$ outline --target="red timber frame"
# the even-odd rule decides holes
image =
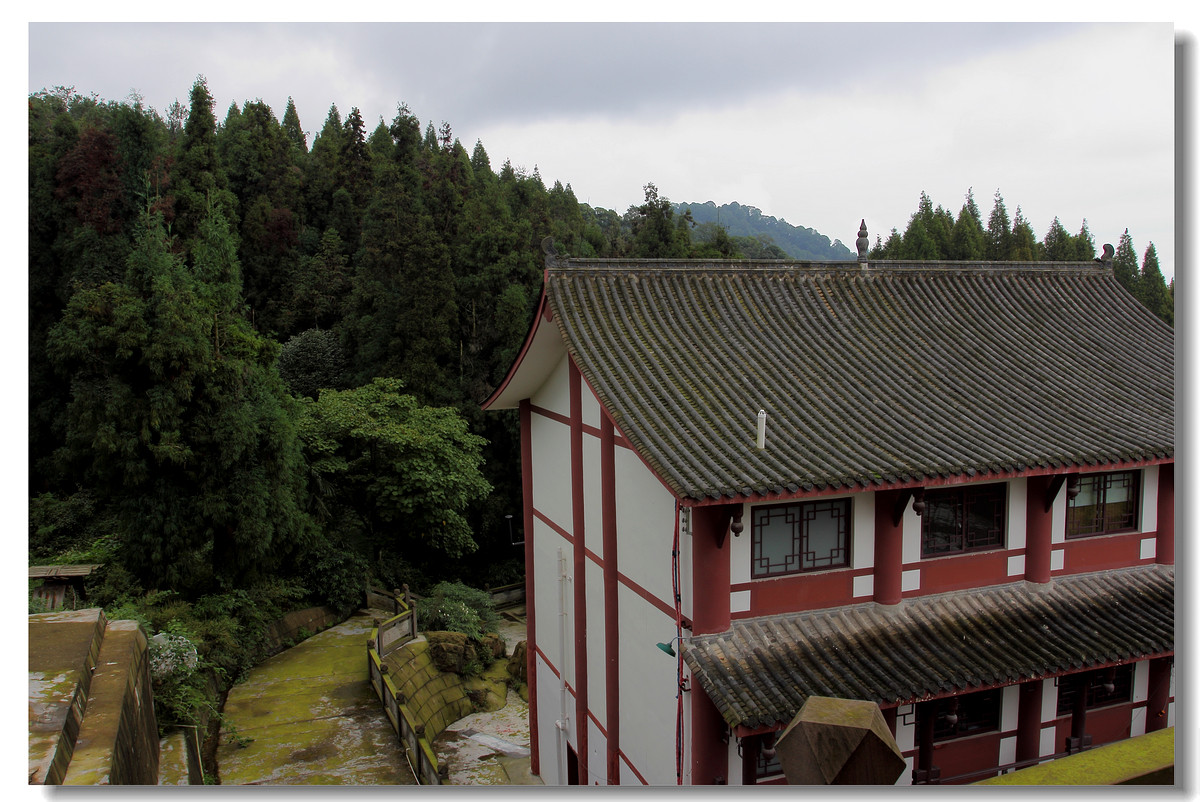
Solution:
[[[622,761],[639,781],[646,783],[642,773],[620,746],[620,659],[618,589],[621,585],[637,594],[674,623],[676,614],[672,601],[659,598],[618,570],[616,483],[616,448],[631,449],[601,406],[600,428],[583,423],[583,391],[588,385],[572,359],[568,358],[569,410],[566,416],[533,404],[529,398],[520,402],[521,443],[527,598],[534,599],[534,521],[545,524],[570,544],[573,579],[572,613],[574,617],[574,675],[567,684],[575,696],[573,715],[576,726],[575,763],[569,769],[582,782],[599,773],[596,766],[589,770],[589,721],[607,738],[603,774],[608,785],[620,785]],[[532,423],[534,415],[569,426],[571,486],[571,533],[535,509],[533,497],[533,465]],[[604,640],[605,726],[589,710],[588,688],[587,587],[585,572],[588,561],[601,568],[601,586],[604,614]],[[602,556],[587,548],[585,532],[584,473],[584,437],[596,437],[600,442],[601,518]],[[528,649],[527,668],[530,702],[531,771],[540,775],[540,761],[536,663],[539,655],[555,670],[548,657],[537,648]],[[527,604],[527,638],[531,644],[537,644],[533,602]]]

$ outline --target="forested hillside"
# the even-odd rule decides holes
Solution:
[[[615,258],[762,255],[763,241],[698,227],[647,183],[643,201],[621,213],[578,203],[571,188],[506,162],[495,170],[481,141],[464,147],[446,122],[435,128],[400,103],[395,118],[369,128],[357,109],[330,108],[311,143],[291,101],[280,118],[261,100],[232,105],[219,116],[203,78],[163,116],[137,101],[111,102],[60,88],[29,97],[29,303],[31,559],[105,562],[96,591],[101,603],[161,588],[191,599],[284,579],[312,599],[347,603],[367,573],[391,588],[407,581],[419,589],[446,577],[496,585],[519,578],[523,561],[511,542],[506,514],[521,517],[516,417],[482,413],[478,405],[503,377],[523,341],[540,291],[546,236],[565,254]],[[416,439],[408,428],[417,419],[432,427],[430,436]],[[445,499],[437,515],[424,509],[433,499]]]
[[[408,582],[418,591],[446,578],[496,585],[520,579],[523,562],[505,516],[521,521],[519,445],[516,416],[481,412],[478,405],[500,382],[522,344],[541,288],[544,238],[552,237],[560,254],[612,258],[854,258],[842,243],[739,204],[674,204],[648,182],[641,201],[622,213],[578,203],[570,185],[545,186],[536,167],[493,166],[482,141],[464,147],[447,123],[425,125],[402,103],[393,119],[370,128],[357,109],[330,108],[310,143],[291,101],[280,118],[261,100],[232,105],[219,116],[203,78],[163,116],[135,100],[114,103],[61,88],[29,96],[29,550],[32,561],[104,563],[91,588],[95,604],[135,607],[159,631],[172,626],[211,649],[205,658],[235,675],[269,612],[302,602],[352,606],[367,576],[390,588]],[[923,195],[904,232],[876,240],[873,259],[1092,259],[1096,249],[1086,225],[1072,236],[1056,221],[1039,243],[1018,208],[1011,222],[999,193],[986,224],[970,194],[956,217]],[[1128,232],[1116,248],[1116,274],[1149,308],[1173,321],[1173,285],[1165,285],[1151,244],[1139,264]]]
[[[733,202],[717,206],[712,200],[704,203],[679,203],[674,207],[677,214],[689,213],[702,232],[710,227],[721,226],[729,236],[746,242],[742,252],[751,251],[756,243],[762,251],[746,253],[747,258],[789,258],[808,261],[845,260],[855,258],[856,254],[838,240],[833,241],[813,229],[792,225],[785,221],[762,213],[760,209]],[[770,248],[775,245],[784,255],[780,257]]]

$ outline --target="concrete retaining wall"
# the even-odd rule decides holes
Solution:
[[[108,624],[93,677],[87,706],[63,785],[97,785],[158,784],[159,743],[151,688],[148,641],[135,621],[113,621]]]

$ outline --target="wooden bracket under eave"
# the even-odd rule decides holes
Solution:
[[[744,529],[743,519],[744,507],[741,503],[727,506],[731,516],[729,525],[720,529],[716,535],[717,549],[723,548],[727,535],[731,530],[735,537],[739,536]]]
[[[1044,508],[1047,513],[1051,511],[1055,500],[1065,481],[1067,488],[1067,496],[1068,500],[1074,498],[1079,492],[1079,476],[1076,474],[1060,474],[1054,476],[1047,488],[1044,503]]]
[[[918,488],[902,489],[893,510],[893,526],[899,526],[903,518],[903,515],[910,499],[913,500],[913,510],[920,516],[924,510],[924,504],[923,497],[925,488],[917,487]]]

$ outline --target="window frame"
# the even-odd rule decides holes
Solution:
[[[1076,500],[1083,495],[1081,486],[1079,493],[1067,499],[1066,518],[1064,526],[1064,536],[1069,539],[1075,539],[1140,531],[1142,492],[1142,471],[1137,469],[1116,471],[1079,475],[1080,486],[1086,481],[1101,483],[1096,490],[1098,501],[1094,506],[1098,509],[1090,516],[1090,525],[1094,526],[1099,522],[1099,529],[1091,529],[1087,531],[1077,531],[1084,528],[1080,521],[1084,516],[1071,514],[1077,509],[1074,505]],[[1127,515],[1122,515],[1122,520],[1129,520],[1128,525],[1109,526],[1110,517],[1107,510],[1108,503],[1107,496],[1114,478],[1129,476],[1128,489],[1131,497],[1129,501],[1131,508]]]
[[[1089,711],[1133,702],[1133,684],[1134,664],[1128,663],[1104,669],[1096,669],[1062,676],[1057,679],[1056,719],[1072,714],[1077,696],[1081,689],[1086,694],[1085,709]],[[1114,689],[1111,693],[1104,692],[1102,688],[1106,673],[1111,669]]]
[[[998,687],[932,700],[917,706],[917,731],[920,732],[921,722],[928,715],[934,715],[933,742],[940,743],[1000,732],[1003,714],[1003,688]],[[946,716],[953,710],[958,717],[954,725],[946,723]]]
[[[1009,486],[1007,482],[990,482],[982,484],[974,484],[926,489],[923,494],[924,508],[921,517],[920,549],[922,559],[930,559],[1004,549],[1007,543]],[[998,518],[992,520],[998,525],[995,540],[976,545],[969,545],[969,515],[965,512],[973,502],[969,497],[995,494],[998,488],[999,498],[994,501]],[[956,534],[959,545],[956,549],[931,550],[931,529],[934,525],[934,511],[932,507],[941,504],[957,504],[958,509],[956,526],[958,530]],[[947,539],[940,536],[938,545],[944,544]]]
[[[768,579],[849,568],[851,564],[851,546],[853,538],[853,506],[851,497],[798,500],[785,503],[759,506],[751,508],[751,538],[750,571],[751,579]],[[830,551],[830,555],[841,552],[841,561],[804,567],[803,563],[808,544],[808,535],[806,525],[797,537],[795,527],[802,526],[809,511],[816,507],[839,508],[838,516],[841,526],[838,545]],[[787,510],[794,510],[792,552],[786,557],[782,568],[773,568],[768,557],[765,562],[761,552],[763,522],[760,516],[787,515]],[[834,559],[831,555],[814,560],[818,562]],[[794,559],[796,567],[788,567]]]

